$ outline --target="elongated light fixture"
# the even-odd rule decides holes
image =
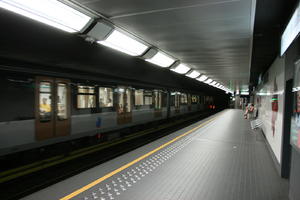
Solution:
[[[158,52],[151,58],[145,60],[147,61],[154,64],[164,68],[169,67],[175,62],[175,59],[171,58],[171,57],[166,55],[166,54],[159,52]]]
[[[51,26],[71,33],[83,31],[84,28],[89,24],[92,19],[88,16],[56,0],[0,0],[0,7],[32,19],[46,24]]]
[[[211,79],[209,79],[204,82],[207,84],[209,84],[214,81]]]
[[[214,81],[209,84],[213,86],[216,84],[216,81]]]
[[[105,40],[99,41],[98,42],[98,43],[103,45],[109,47],[127,54],[133,56],[139,56],[143,54],[148,48],[146,45],[124,34],[117,30],[113,30],[113,31]]]
[[[198,71],[194,70],[192,71],[185,76],[187,76],[191,78],[195,78],[199,77],[200,73]]]
[[[202,82],[208,79],[208,77],[204,75],[201,75],[200,78],[197,79],[197,80]]]
[[[173,69],[170,69],[173,71],[178,73],[183,74],[187,73],[190,69],[190,68],[183,64],[180,64]]]

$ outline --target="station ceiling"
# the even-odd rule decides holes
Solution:
[[[280,46],[280,36],[298,0],[283,1],[279,0],[191,0],[187,1],[177,0],[150,0],[68,0],[96,13],[122,28],[175,57],[233,90],[238,89],[246,89],[250,85],[255,85],[259,75],[265,72],[278,54]],[[83,69],[106,74],[114,74],[131,79],[137,79],[146,69],[150,80],[161,75],[161,81],[170,82],[176,82],[172,73],[167,70],[156,67],[140,59],[136,59],[119,53],[99,45],[90,44],[77,35],[68,34],[1,9],[0,16],[0,24],[4,31],[0,31],[0,60],[11,59],[62,68],[79,70]],[[196,87],[199,82],[194,80],[190,80]]]
[[[116,25],[140,37],[151,44],[161,49],[179,59],[193,68],[232,89],[244,87],[248,88],[250,73],[250,67],[255,8],[255,0],[192,0],[188,1],[176,0],[168,1],[154,0],[150,1],[146,0],[124,0],[120,1],[112,0],[76,0],[76,2],[83,6],[99,13]]]

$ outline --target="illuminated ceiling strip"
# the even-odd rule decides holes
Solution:
[[[175,61],[175,59],[171,58],[172,57],[166,55],[166,54],[159,52],[157,52],[152,58],[148,59],[145,60],[156,65],[166,68],[166,67],[170,67]]]
[[[204,75],[201,75],[200,78],[197,79],[197,80],[202,82],[208,79],[208,77]]]
[[[81,32],[92,20],[92,18],[56,0],[0,0],[0,7],[32,19],[46,24],[59,29],[72,33],[77,32]]]
[[[113,30],[113,31],[105,40],[99,41],[98,42],[98,43],[111,48],[127,54],[133,56],[139,56],[143,54],[149,47],[146,45],[124,34],[117,30]]]
[[[209,79],[204,82],[207,84],[209,84],[214,81],[211,79]]]
[[[192,70],[190,74],[189,72],[186,76],[190,77],[191,78],[196,78],[200,76],[200,73],[198,71],[194,70],[193,71]]]
[[[294,40],[298,35],[300,31],[300,6],[299,4],[292,16],[287,26],[282,35],[281,40],[281,44],[280,55],[282,56]]]
[[[172,69],[171,70],[175,72],[180,74],[184,74],[188,72],[190,69],[190,68],[183,64],[179,64],[179,65]]]

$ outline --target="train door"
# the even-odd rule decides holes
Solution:
[[[126,88],[122,87],[118,89],[118,99],[117,120],[118,124],[123,124],[130,123],[132,120],[132,91],[130,88]]]
[[[44,77],[36,77],[35,107],[35,111],[36,123],[35,122],[36,136],[37,140],[42,140],[52,138],[58,136],[70,135],[70,85],[69,87],[70,82],[69,80],[56,78]]]
[[[162,92],[160,91],[154,91],[154,117],[162,117]]]

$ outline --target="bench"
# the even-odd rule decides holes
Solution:
[[[253,120],[249,123],[251,124],[251,129],[255,129],[261,127],[262,125],[262,121],[259,119],[255,119],[257,120]]]

